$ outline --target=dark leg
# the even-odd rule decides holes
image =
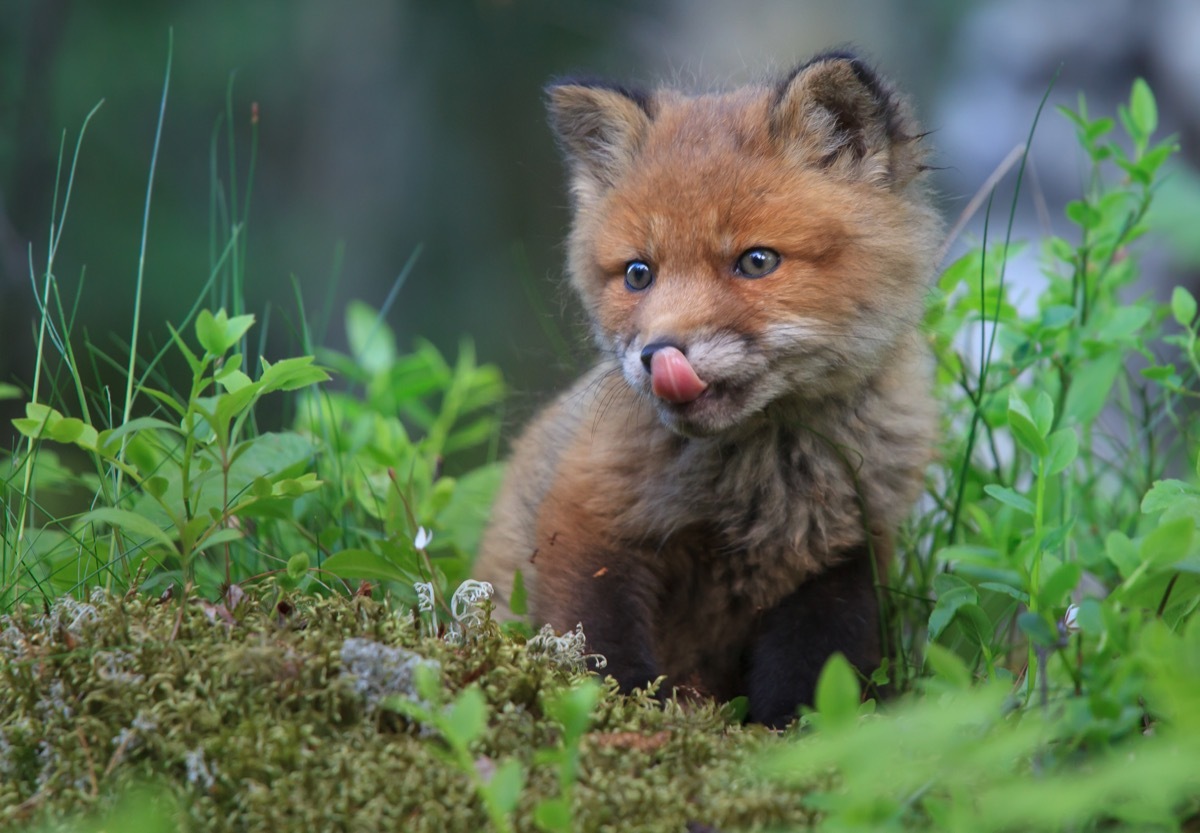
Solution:
[[[835,652],[842,652],[854,667],[869,674],[880,662],[878,623],[879,615],[870,555],[864,548],[847,554],[844,562],[809,580],[774,608],[763,615],[749,649],[748,676],[749,715],[751,720],[775,727],[783,727],[794,718],[801,704],[811,705],[818,676],[826,660]]]
[[[565,609],[549,617],[551,622],[562,629],[573,628],[576,622],[582,623],[589,653],[602,654],[607,661],[606,667],[594,669],[600,674],[613,676],[626,694],[636,688],[644,688],[663,673],[655,651],[653,638],[654,612],[652,579],[626,560],[598,558],[590,561],[611,566],[606,569],[585,568],[571,575],[570,589],[558,597],[568,600]],[[659,694],[669,696],[669,688],[665,687]]]

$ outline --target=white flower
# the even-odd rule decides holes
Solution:
[[[418,528],[417,533],[414,539],[414,546],[419,550],[424,550],[431,543],[433,536],[432,532],[422,526]]]
[[[1067,607],[1063,620],[1063,625],[1069,633],[1076,633],[1081,630],[1077,622],[1077,617],[1079,608],[1078,605],[1072,604]]]

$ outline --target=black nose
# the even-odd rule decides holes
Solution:
[[[652,359],[654,354],[660,350],[667,347],[673,347],[686,355],[684,348],[679,345],[669,341],[657,341],[646,345],[642,350],[640,356],[643,365],[648,373],[651,369]]]

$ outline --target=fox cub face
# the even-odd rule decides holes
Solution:
[[[563,82],[548,89],[551,119],[569,163],[574,210],[568,260],[571,279],[591,317],[598,346],[616,361],[629,385],[653,403],[664,425],[683,436],[709,436],[751,427],[777,410],[849,394],[865,383],[918,323],[938,224],[918,181],[925,167],[917,129],[906,102],[853,56],[830,54],[812,60],[772,86],[750,86],[726,93],[691,96],[668,90],[644,93],[602,83]]]

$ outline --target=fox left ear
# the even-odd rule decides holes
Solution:
[[[603,193],[631,166],[651,124],[651,106],[649,97],[640,91],[607,82],[592,79],[558,81],[546,88],[550,119],[571,169],[576,198],[585,200]]]
[[[901,188],[926,169],[920,133],[907,101],[854,54],[837,52],[820,55],[792,71],[776,88],[769,113],[771,137],[797,151],[806,162],[863,180]]]

